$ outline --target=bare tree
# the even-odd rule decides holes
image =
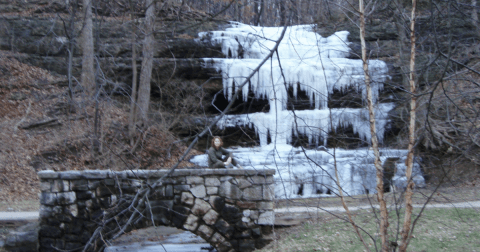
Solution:
[[[137,105],[138,101],[137,96],[137,91],[138,87],[137,82],[137,64],[136,35],[136,28],[133,28],[131,36],[132,50],[132,86],[130,98],[131,99],[129,117],[129,131],[130,145],[134,146],[134,137],[136,122],[137,114],[136,112],[138,108]],[[136,22],[131,26],[136,27]],[[130,16],[133,23],[133,15]]]
[[[404,222],[402,232],[402,241],[399,247],[400,251],[406,251],[407,246],[408,246],[411,222],[411,217],[413,209],[413,204],[412,199],[414,183],[412,179],[412,172],[414,159],[413,158],[414,153],[415,137],[416,111],[416,94],[415,61],[416,40],[415,33],[416,7],[416,0],[412,0],[412,4],[410,24],[410,41],[411,45],[410,56],[410,76],[409,80],[411,100],[410,101],[410,110],[409,131],[408,156],[407,154],[406,165],[407,167],[406,172],[407,184],[405,195],[405,201],[406,205]]]
[[[155,15],[155,0],[147,0],[145,3],[147,8],[145,16],[145,36],[143,44],[142,55],[142,62],[140,76],[138,95],[138,104],[136,113],[137,115],[137,119],[141,120],[144,125],[147,123],[147,119],[149,108],[150,99],[151,81],[151,77],[153,64],[154,44],[154,37]]]
[[[360,28],[360,36],[362,52],[362,56],[363,66],[367,96],[371,137],[371,142],[374,153],[374,163],[376,170],[377,199],[380,205],[380,212],[381,216],[379,225],[382,247],[382,251],[388,251],[389,247],[388,240],[388,212],[384,196],[383,181],[383,169],[380,157],[375,120],[374,102],[372,96],[372,90],[370,84],[370,79],[368,65],[367,50],[365,40],[365,13],[364,2],[363,0],[359,0]]]
[[[93,33],[92,10],[92,0],[83,0],[84,22],[82,33],[82,50],[83,48],[82,64],[81,83],[86,92],[89,96],[93,95],[95,88],[95,80],[94,57],[94,50]]]

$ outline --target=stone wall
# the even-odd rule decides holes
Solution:
[[[190,170],[177,170],[167,177],[149,198],[151,210],[143,212],[145,217],[131,225],[128,231],[153,225],[173,226],[199,235],[219,251],[250,251],[265,246],[270,240],[271,228],[274,223],[274,189],[273,170],[188,169]],[[90,239],[95,229],[104,223],[107,210],[111,210],[118,206],[132,201],[137,192],[166,174],[166,171],[154,171],[136,170],[119,172],[93,170],[89,171],[70,171],[64,172],[44,171],[38,172],[41,182],[41,198],[39,242],[40,251],[74,250],[84,246]],[[118,224],[126,223],[129,213],[117,217]],[[105,226],[104,230],[113,229],[116,223],[110,223]],[[104,245],[101,240],[97,240],[95,245],[98,248]]]

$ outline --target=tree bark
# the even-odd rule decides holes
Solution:
[[[471,13],[473,25],[475,26],[477,34],[478,33],[480,33],[480,26],[478,17],[477,8],[477,0],[472,0],[471,4],[472,6],[472,15]]]
[[[365,18],[364,13],[365,13],[363,0],[359,0],[360,24],[360,33],[362,56],[363,66],[367,96],[367,102],[368,106],[370,127],[372,148],[374,152],[374,163],[376,170],[377,197],[380,205],[380,232],[382,247],[382,251],[387,252],[389,247],[388,240],[388,212],[384,198],[383,183],[383,168],[381,164],[377,135],[376,136],[375,114],[369,74],[365,38]]]
[[[84,25],[82,31],[82,48],[83,52],[82,59],[82,63],[81,84],[88,96],[94,95],[95,87],[95,81],[94,58],[94,52],[93,33],[92,10],[92,4],[91,0],[83,0],[84,16]]]
[[[134,23],[134,27],[132,30],[132,84],[131,101],[129,117],[129,135],[130,143],[133,147],[134,141],[135,127],[137,120],[136,109],[137,111],[137,101],[138,103],[137,94],[137,65],[136,60],[137,56],[136,49],[136,24]],[[133,19],[133,15],[131,15],[132,21]]]
[[[407,169],[406,170],[407,186],[405,196],[405,201],[406,205],[404,222],[401,237],[402,235],[402,241],[399,247],[399,251],[406,251],[411,224],[411,217],[413,208],[412,203],[412,199],[414,183],[412,179],[413,157],[414,153],[415,135],[416,107],[416,103],[415,68],[415,45],[416,39],[415,35],[416,5],[416,0],[412,0],[412,7],[410,25],[410,41],[411,45],[410,58],[410,76],[409,80],[411,97],[410,108],[409,133],[409,137],[408,152],[406,162]]]
[[[137,111],[138,119],[142,121],[145,125],[147,122],[147,118],[150,99],[151,81],[151,77],[153,61],[154,45],[154,34],[155,4],[154,0],[147,0],[146,3],[147,10],[145,20],[145,35],[142,52],[142,56],[143,58],[141,68],[139,87],[138,96],[138,104]]]

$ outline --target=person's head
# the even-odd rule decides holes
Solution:
[[[212,140],[211,145],[212,146],[217,149],[219,149],[222,145],[223,147],[223,142],[221,138],[218,136],[214,136]]]

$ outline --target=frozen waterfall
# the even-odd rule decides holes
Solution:
[[[235,90],[242,89],[243,100],[247,101],[249,92],[253,92],[256,99],[268,99],[270,111],[239,115],[226,115],[216,124],[220,128],[246,126],[254,128],[260,140],[260,146],[253,148],[240,148],[230,149],[246,169],[257,169],[272,168],[277,170],[276,178],[276,197],[286,198],[333,194],[338,191],[334,173],[335,165],[338,170],[340,179],[339,183],[345,192],[350,195],[375,192],[375,169],[373,165],[373,152],[367,148],[353,150],[329,149],[323,148],[308,150],[291,146],[292,136],[304,135],[308,137],[308,142],[326,146],[328,133],[335,130],[350,127],[362,139],[369,142],[371,137],[367,110],[363,108],[327,108],[329,97],[334,91],[356,90],[365,100],[364,73],[361,60],[348,59],[349,51],[348,32],[342,30],[324,39],[316,32],[314,25],[302,25],[288,27],[276,53],[260,69],[246,85],[240,86],[265,57],[269,54],[282,31],[283,27],[258,27],[232,22],[231,27],[223,31],[199,33],[199,41],[220,45],[226,58],[205,58],[205,67],[215,67],[221,73],[225,97],[230,100]],[[378,60],[368,60],[371,82],[375,103],[383,87],[383,83],[388,79],[388,69],[385,62]],[[299,89],[306,93],[314,110],[287,110],[288,88],[293,89],[293,95],[296,99]],[[378,139],[382,142],[389,112],[394,108],[394,104],[386,103],[376,103],[376,124]],[[402,163],[406,154],[405,150],[381,149],[382,161],[393,160],[398,164],[394,178],[402,182]],[[206,166],[206,155],[195,156],[191,161]],[[417,185],[424,182],[417,164],[414,173]]]

